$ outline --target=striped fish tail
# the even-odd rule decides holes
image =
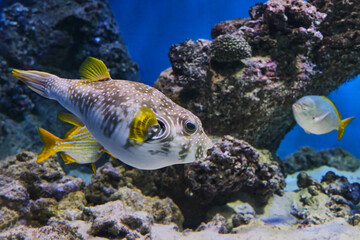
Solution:
[[[26,71],[25,70],[13,69],[12,74],[18,79],[25,83],[27,86],[40,95],[44,97],[47,97],[49,91],[48,87],[48,83],[51,79],[53,81],[58,78],[57,76],[44,72],[30,70]]]
[[[57,143],[61,142],[62,140],[44,129],[40,128],[39,129],[40,136],[45,145],[44,146],[41,152],[38,156],[36,162],[39,163],[45,160],[51,156],[52,155],[58,152],[59,150],[57,146]]]

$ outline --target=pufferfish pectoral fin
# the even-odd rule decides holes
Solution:
[[[148,108],[143,106],[138,111],[135,116],[130,125],[129,135],[128,139],[138,142],[144,142],[148,137],[149,133],[149,129],[156,129],[156,126],[159,126],[159,124],[154,113],[151,109]]]
[[[79,73],[82,79],[90,81],[90,82],[99,81],[111,79],[110,74],[106,66],[103,61],[100,60],[92,57],[88,57],[81,65],[79,71]]]

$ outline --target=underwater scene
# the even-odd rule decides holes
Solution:
[[[0,0],[0,239],[153,239],[157,240],[198,239],[272,239],[360,239],[360,57],[360,0],[245,0],[210,1],[172,0],[167,1],[121,0]]]

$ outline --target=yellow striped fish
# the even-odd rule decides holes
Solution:
[[[36,71],[26,71],[13,69],[12,74],[26,84],[33,90],[42,96],[55,100],[76,116],[86,127],[101,145],[116,158],[129,165],[141,169],[156,169],[175,164],[182,164],[201,159],[205,156],[207,149],[211,147],[212,143],[203,130],[201,122],[194,114],[176,104],[155,88],[136,82],[124,80],[113,80],[110,75],[104,63],[100,60],[90,57],[80,66],[81,79],[65,79],[48,73]]]
[[[96,140],[82,123],[77,119],[70,114],[62,113],[58,116],[61,121],[70,123],[74,125],[63,137],[63,139],[57,137],[44,129],[40,128],[39,129],[40,136],[45,145],[43,149],[37,158],[36,162],[39,163],[43,161],[55,153],[59,152],[65,164],[69,164],[73,163],[84,164],[90,163],[92,167],[94,174],[96,174],[96,168],[94,163],[100,158],[103,153],[103,148]]]

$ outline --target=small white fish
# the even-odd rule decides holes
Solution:
[[[205,157],[207,151],[213,144],[203,130],[200,119],[189,111],[176,104],[155,88],[136,82],[112,79],[104,63],[97,59],[89,57],[80,68],[81,79],[64,79],[48,73],[36,71],[26,71],[13,69],[12,74],[40,95],[57,101],[78,118],[105,149],[115,157],[127,164],[140,169],[156,169],[171,165],[188,163]]]
[[[328,98],[324,96],[304,96],[292,105],[293,113],[296,121],[307,133],[320,134],[325,134],[337,129],[337,137],[339,141],[342,138],[345,128],[355,117],[351,117],[343,120],[341,120],[341,116],[337,108],[333,102]]]

